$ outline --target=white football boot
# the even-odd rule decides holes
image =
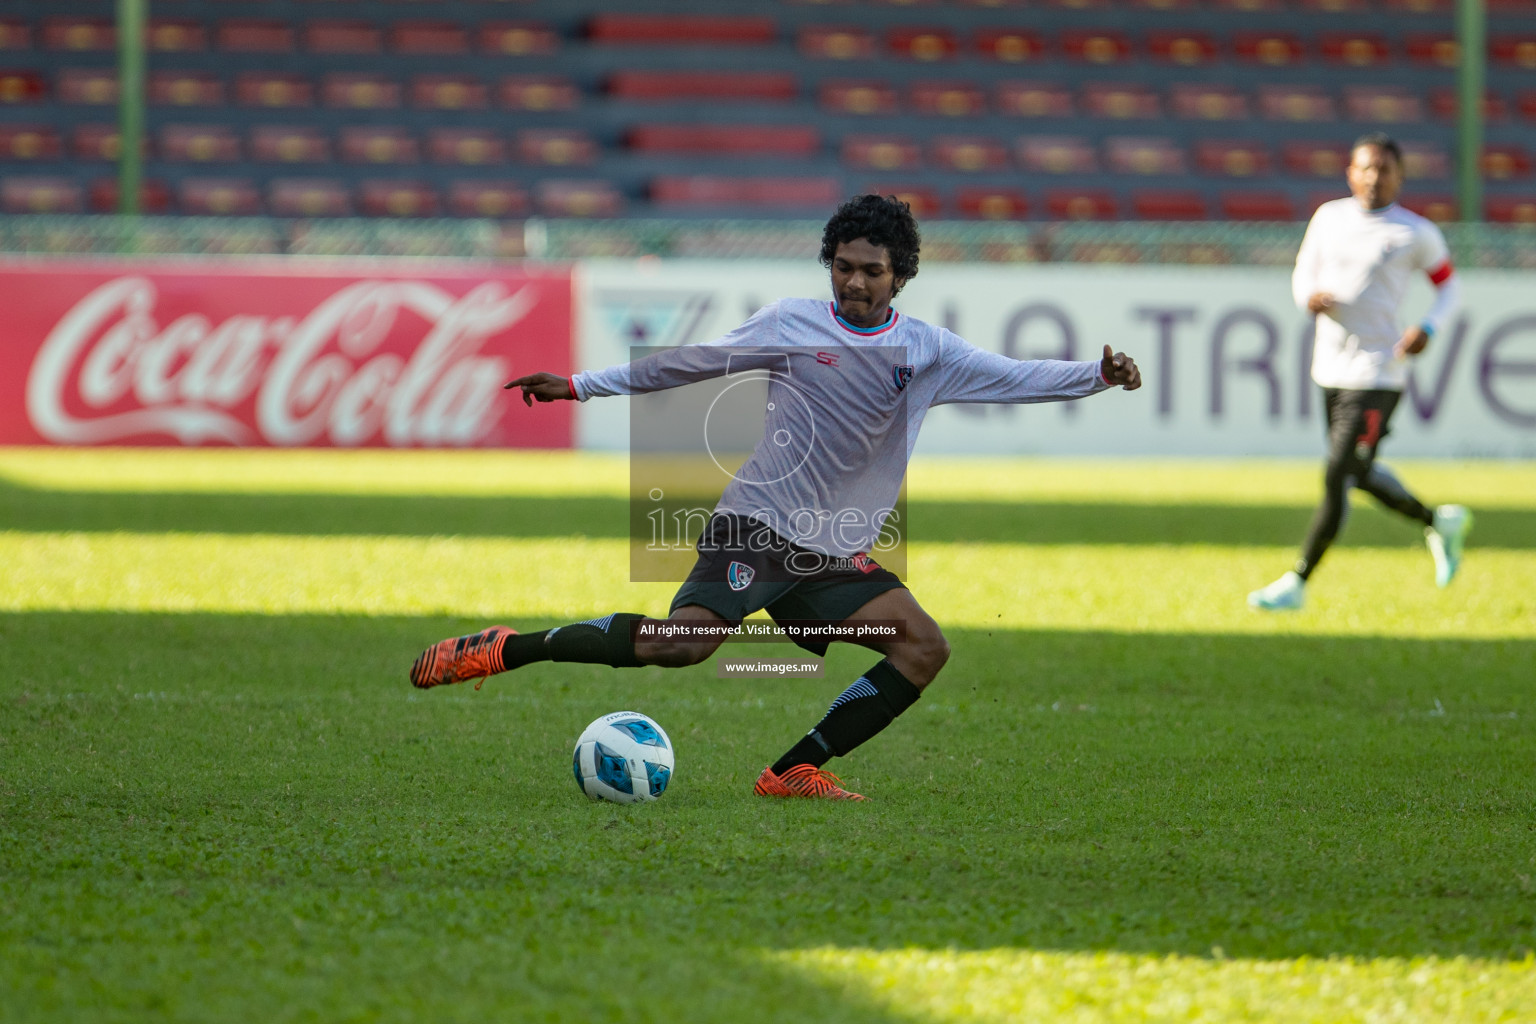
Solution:
[[[1465,539],[1472,527],[1474,520],[1472,512],[1463,505],[1441,505],[1435,510],[1433,525],[1425,528],[1426,544],[1434,558],[1437,586],[1444,588],[1453,580],[1458,571],[1463,551]]]
[[[1305,581],[1294,571],[1288,571],[1276,581],[1249,594],[1247,599],[1249,606],[1255,609],[1268,611],[1287,610],[1298,610],[1304,605]]]

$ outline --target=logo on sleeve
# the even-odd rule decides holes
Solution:
[[[732,561],[727,573],[729,586],[732,591],[740,591],[746,589],[751,583],[755,576],[755,570],[750,566],[740,562]]]
[[[911,381],[915,373],[915,367],[911,364],[893,364],[893,383],[898,391],[902,391]]]

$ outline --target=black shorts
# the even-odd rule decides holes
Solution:
[[[699,559],[672,601],[672,611],[687,605],[699,605],[736,624],[753,612],[765,609],[775,621],[804,620],[839,624],[879,594],[904,587],[903,582],[864,553],[845,557],[824,555],[789,543],[758,520],[734,514],[716,514],[711,518],[698,543]],[[797,639],[796,644],[820,657],[826,653],[827,643]]]
[[[1381,441],[1389,432],[1390,419],[1401,397],[1401,392],[1393,390],[1364,390],[1324,388],[1325,407],[1329,449],[1328,457],[1330,466],[1338,467],[1347,475],[1363,480],[1373,464]]]

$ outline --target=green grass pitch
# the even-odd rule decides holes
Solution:
[[[888,731],[833,768],[870,798],[862,806],[755,800],[750,783],[874,657],[836,646],[824,680],[717,680],[711,663],[678,672],[539,665],[485,684],[420,693],[405,669],[427,642],[499,621],[531,629],[613,610],[664,612],[672,587],[627,582],[625,463],[605,456],[484,453],[66,451],[0,450],[0,1021],[795,1022],[1536,1021],[1536,465],[1419,463],[1396,467],[1426,499],[1465,501],[1479,516],[1462,578],[1441,592],[1417,532],[1360,501],[1298,615],[1262,618],[1243,599],[1289,566],[1319,487],[1315,463],[919,462],[909,478],[909,584],[950,635],[954,657],[928,695]],[[570,744],[589,719],[629,707],[661,720],[679,751],[674,785],[659,803],[631,808],[588,803],[570,779]]]

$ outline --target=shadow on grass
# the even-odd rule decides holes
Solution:
[[[77,492],[36,489],[0,482],[0,529],[28,531],[88,531],[258,533],[321,535],[365,535],[626,538],[633,522],[636,536],[650,536],[644,510],[620,498],[569,497],[385,496],[286,494]],[[1208,544],[1250,546],[1287,546],[1299,543],[1310,519],[1311,508],[1278,506],[948,502],[925,500],[907,502],[906,537],[921,542],[988,542],[1058,544]],[[1343,543],[1353,546],[1393,547],[1422,543],[1418,527],[1361,499],[1344,531]],[[1536,510],[1496,509],[1478,512],[1475,543],[1486,548],[1536,548]]]
[[[1536,642],[954,631],[954,661],[924,699],[888,732],[833,767],[872,798],[861,806],[763,802],[748,796],[756,771],[822,715],[829,699],[869,663],[868,651],[835,649],[827,680],[716,681],[711,665],[673,672],[543,664],[472,687],[413,692],[404,671],[421,645],[480,624],[452,619],[45,613],[0,615],[0,699],[6,765],[0,781],[8,912],[33,921],[61,891],[85,921],[143,912],[142,950],[174,943],[195,903],[203,921],[247,914],[289,936],[292,913],[341,938],[353,926],[422,948],[446,948],[481,933],[500,955],[525,950],[663,979],[685,1000],[696,968],[727,972],[736,988],[727,1010],[779,994],[782,976],[743,968],[752,950],[821,947],[1101,950],[1246,957],[1467,955],[1517,959],[1536,944],[1531,855],[1536,743],[1528,676]],[[655,807],[615,808],[583,802],[568,776],[570,742],[588,720],[618,707],[639,707],[665,723],[680,751],[676,787]],[[590,1008],[590,995],[572,991],[561,1009]],[[207,900],[164,899],[179,887]]]

